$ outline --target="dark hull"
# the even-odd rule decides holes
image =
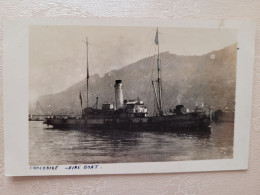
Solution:
[[[173,131],[181,131],[185,130],[192,131],[198,130],[199,131],[210,130],[210,119],[206,115],[198,113],[191,113],[183,115],[173,115],[152,117],[136,118],[123,118],[117,119],[119,118],[109,119],[86,119],[82,118],[78,119],[74,119],[68,118],[69,119],[55,118],[46,118],[44,123],[58,129],[79,129],[83,130],[94,129],[109,129],[132,130],[146,130],[150,131],[150,130],[154,131],[158,130]]]

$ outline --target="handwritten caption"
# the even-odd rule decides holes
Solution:
[[[70,165],[63,167],[65,166],[61,166],[55,165],[53,166],[30,166],[30,170],[34,170],[49,171],[56,171],[61,169],[70,170],[87,170],[85,169],[91,170],[95,170],[99,168],[102,168],[98,165]]]

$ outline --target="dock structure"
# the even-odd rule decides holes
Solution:
[[[28,116],[28,120],[31,121],[44,121],[45,118],[68,118],[72,117],[76,118],[80,116],[76,116],[72,115],[74,116],[67,114],[53,114],[55,115],[49,114],[29,114]]]

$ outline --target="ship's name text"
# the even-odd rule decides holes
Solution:
[[[99,168],[99,165],[93,164],[95,165],[91,165],[85,164],[87,165],[71,165],[63,167],[61,167],[67,170],[86,170],[86,169],[90,170],[94,170]],[[56,165],[52,166],[30,166],[30,170],[34,170],[49,171],[55,171],[59,169],[60,168],[61,168],[60,166]]]

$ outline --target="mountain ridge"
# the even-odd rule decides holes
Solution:
[[[212,51],[206,54],[199,56],[180,56],[167,51],[160,53],[162,76],[165,96],[163,100],[165,109],[168,109],[177,104],[183,104],[190,107],[200,103],[205,103],[213,107],[218,107],[222,108],[229,107],[234,108],[235,94],[236,54],[237,48],[237,44],[233,44],[220,50]],[[114,92],[114,80],[119,79],[123,80],[123,91],[125,98],[132,99],[139,97],[147,104],[148,109],[152,112],[154,103],[152,99],[151,80],[155,80],[156,76],[156,64],[154,61],[154,56],[149,56],[128,65],[120,69],[110,71],[102,76],[96,74],[90,76],[90,105],[95,105],[95,97],[99,97],[99,103],[109,102],[113,102]],[[46,112],[54,114],[64,114],[70,112],[80,113],[79,91],[86,97],[86,80],[82,80],[74,84],[70,87],[58,93],[42,96],[38,99]],[[33,103],[30,103],[29,111],[33,112]],[[145,89],[149,91],[147,96],[144,91]]]

